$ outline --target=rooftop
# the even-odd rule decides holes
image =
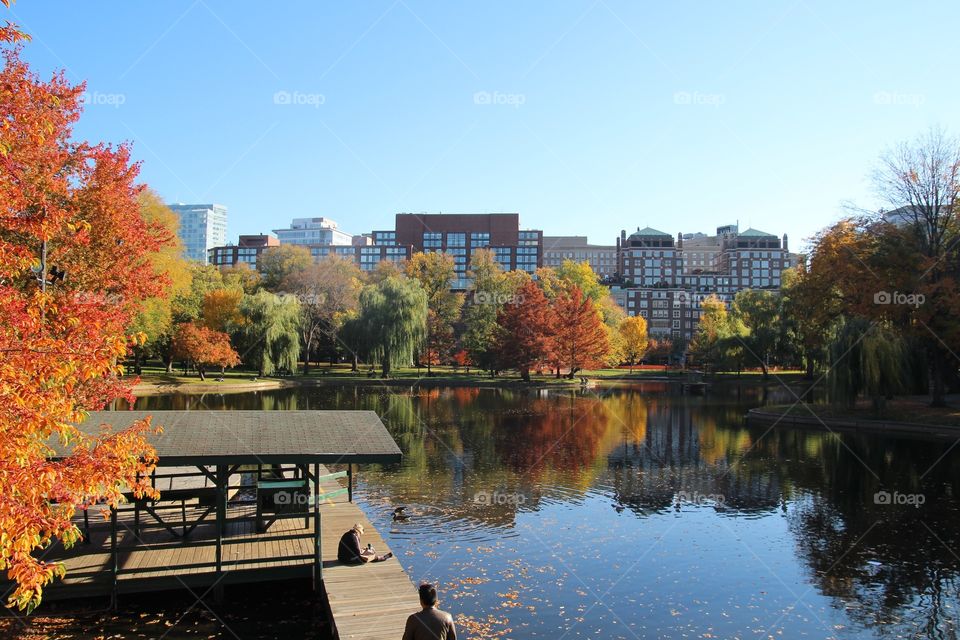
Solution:
[[[654,229],[650,227],[646,227],[642,229],[638,228],[637,231],[631,234],[630,237],[640,237],[661,236],[672,237],[671,234]]]
[[[749,228],[737,234],[742,237],[744,236],[749,237],[775,237],[774,234],[767,233],[753,228]]]
[[[147,436],[164,466],[192,464],[355,463],[393,463],[401,461],[401,452],[377,415],[371,411],[305,411],[198,410],[194,411],[111,411],[91,412],[87,420],[78,426],[86,433],[97,434],[101,424],[109,424],[116,430],[127,428],[135,422],[152,415],[152,425],[163,427],[163,434]],[[67,452],[59,443],[51,444],[59,456]]]

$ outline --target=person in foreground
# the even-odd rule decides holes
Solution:
[[[436,588],[430,584],[422,584],[419,588],[419,595],[422,611],[408,616],[402,640],[456,640],[456,633],[452,615],[437,608],[438,599]]]
[[[381,562],[390,558],[393,556],[392,551],[382,556],[377,554],[370,544],[365,550],[361,548],[360,538],[363,534],[364,528],[362,524],[356,522],[351,529],[344,533],[339,542],[338,549],[338,559],[341,563],[358,565],[370,562]]]

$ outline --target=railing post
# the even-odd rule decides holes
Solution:
[[[216,529],[216,585],[214,589],[214,597],[217,602],[221,602],[223,598],[223,586],[221,581],[223,568],[222,563],[222,551],[225,526],[227,493],[226,486],[229,480],[229,476],[226,465],[216,465],[216,498],[217,502]]]
[[[348,483],[348,502],[352,503],[353,495],[353,482],[352,463],[348,463],[347,471]]]
[[[321,529],[320,502],[319,497],[320,493],[319,478],[319,464],[314,464],[313,473],[314,486],[313,490],[314,530],[314,578],[313,583],[314,591],[319,590],[323,579],[322,572],[321,541]]]
[[[111,547],[112,565],[113,583],[111,593],[111,606],[115,611],[118,606],[118,581],[119,563],[118,550],[117,527],[117,508],[111,505]]]

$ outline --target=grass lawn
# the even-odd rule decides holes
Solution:
[[[149,363],[142,367],[141,382],[145,384],[172,385],[220,384],[217,378],[223,378],[222,383],[231,385],[254,384],[268,379],[294,382],[303,381],[338,381],[353,383],[376,383],[381,380],[379,368],[374,368],[374,375],[370,376],[370,365],[362,365],[357,372],[351,371],[350,363],[312,365],[307,375],[302,374],[302,364],[294,375],[288,376],[275,375],[259,377],[257,371],[245,369],[228,369],[223,375],[217,370],[207,372],[205,381],[193,370],[184,375],[182,368],[174,368],[173,373],[167,373],[165,367],[158,363]],[[432,367],[432,373],[428,377],[426,368],[407,367],[393,368],[390,380],[403,381],[429,380],[434,384],[480,385],[521,383],[518,373],[510,371],[491,378],[486,372],[471,368],[468,373],[465,368],[454,369],[448,366]],[[677,369],[670,369],[655,365],[640,365],[633,367],[608,368],[581,371],[571,380],[564,376],[559,379],[546,371],[541,375],[531,374],[532,382],[539,385],[563,385],[579,384],[580,377],[603,381],[678,378],[690,373]],[[709,374],[708,378],[732,378],[748,380],[759,380],[763,377],[759,371],[723,372]],[[779,371],[771,374],[769,381],[774,382],[779,378],[796,379],[803,375],[803,371]]]

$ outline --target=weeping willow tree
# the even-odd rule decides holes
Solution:
[[[391,276],[379,282],[365,287],[360,296],[359,330],[362,335],[361,354],[372,364],[381,365],[383,377],[389,376],[393,366],[411,365],[414,355],[423,344],[426,337],[426,327],[428,314],[426,293],[417,281],[405,277]]]
[[[872,399],[874,409],[878,416],[884,412],[886,400],[903,389],[904,379],[908,364],[902,336],[888,323],[872,323],[865,319],[857,318],[848,320],[838,329],[830,349],[832,364],[829,371],[830,390],[834,399],[851,407],[855,406],[857,399],[862,395]]]
[[[261,376],[271,375],[278,370],[296,371],[300,353],[300,341],[299,332],[302,316],[299,302],[292,296],[281,296],[265,291],[261,291],[244,297],[240,309],[245,321],[241,330],[245,346],[244,359],[259,370]]]

